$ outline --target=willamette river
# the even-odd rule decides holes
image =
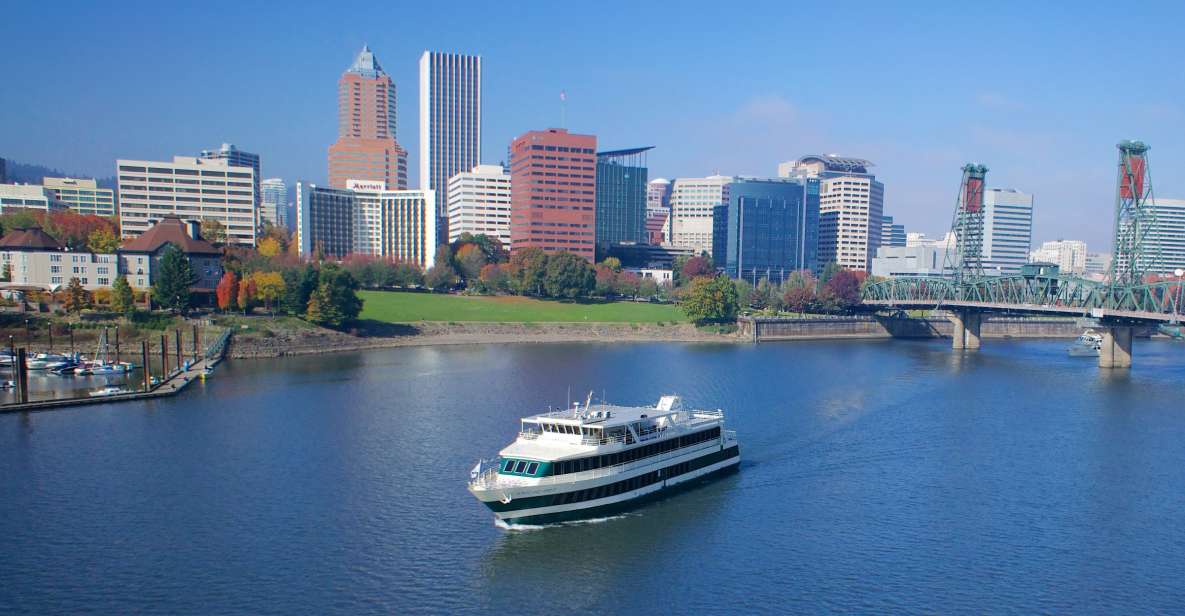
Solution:
[[[942,341],[812,342],[743,345],[625,344],[515,345],[397,349],[307,358],[229,362],[207,383],[175,399],[0,416],[0,613],[223,614],[492,613],[500,614],[822,612],[902,613],[1178,613],[1185,596],[1185,343],[1137,341],[1132,371],[1100,371],[1091,359],[1067,358],[1064,341],[987,341],[982,351],[960,355]],[[521,531],[503,531],[465,489],[469,468],[513,439],[519,416],[564,403],[570,385],[574,398],[593,388],[619,403],[653,403],[661,393],[679,392],[692,407],[724,408],[741,441],[741,471],[609,521]]]

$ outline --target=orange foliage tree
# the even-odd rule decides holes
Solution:
[[[238,290],[238,281],[237,277],[233,271],[227,271],[216,286],[216,297],[218,308],[225,311],[234,309],[236,307],[235,303]]]

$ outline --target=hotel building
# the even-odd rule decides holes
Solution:
[[[255,176],[253,168],[230,165],[228,160],[175,156],[171,162],[132,160],[117,160],[119,196],[119,220],[122,237],[137,237],[168,214],[188,220],[217,220],[225,229],[227,243],[254,246],[256,242]]]
[[[113,189],[99,188],[95,179],[56,178],[44,177],[43,184],[47,193],[61,205],[72,209],[80,214],[84,214],[111,217],[115,216],[116,212]]]

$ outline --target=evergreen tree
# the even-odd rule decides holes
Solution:
[[[280,302],[280,306],[283,311],[289,314],[298,316],[306,313],[312,293],[316,290],[318,283],[318,275],[316,269],[307,264],[303,269],[297,268],[288,269],[283,272],[285,290]]]
[[[134,295],[131,287],[125,275],[121,274],[114,281],[112,290],[111,303],[112,310],[121,314],[130,314],[134,308]]]
[[[79,278],[72,277],[69,283],[66,291],[65,308],[68,312],[79,312],[84,309],[91,307],[91,297],[89,292],[84,289]]]
[[[160,258],[158,275],[152,291],[154,299],[164,308],[179,312],[184,312],[191,306],[191,287],[196,283],[198,279],[188,259],[182,250],[175,245],[169,244]]]

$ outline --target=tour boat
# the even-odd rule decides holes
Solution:
[[[1092,330],[1088,329],[1067,349],[1070,356],[1081,357],[1098,357],[1103,341],[1103,336],[1097,333]]]
[[[524,417],[518,437],[493,460],[482,460],[470,472],[469,491],[494,512],[496,519],[508,524],[540,524],[598,517],[621,511],[691,480],[735,469],[740,459],[736,432],[724,429],[724,411],[685,410],[678,396],[663,396],[654,407],[626,407],[603,404],[591,405],[591,393],[583,408],[578,401],[573,408]]]

